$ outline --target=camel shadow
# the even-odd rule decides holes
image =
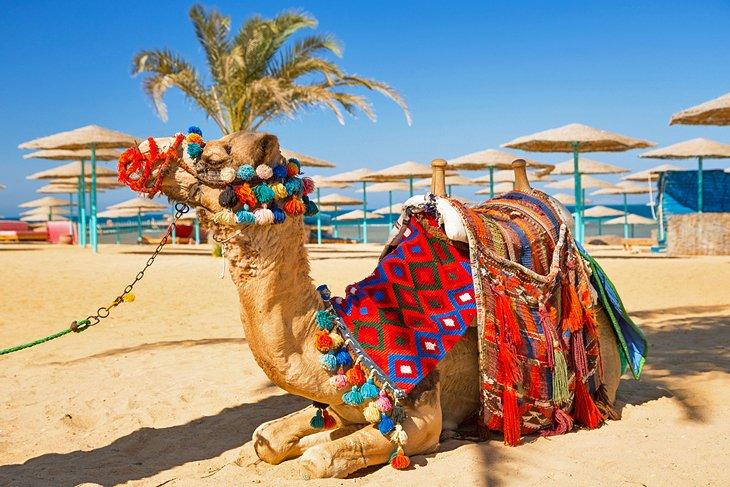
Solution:
[[[107,486],[147,478],[161,472],[187,463],[214,458],[229,450],[240,447],[250,439],[255,428],[262,423],[283,416],[306,406],[309,401],[292,395],[279,395],[265,398],[257,402],[226,408],[214,415],[201,417],[184,424],[159,428],[141,428],[104,446],[87,451],[74,451],[66,453],[48,453],[28,460],[24,463],[0,466],[0,485],[51,485],[62,487],[91,483]]]

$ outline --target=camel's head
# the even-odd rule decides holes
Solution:
[[[135,190],[151,194],[162,192],[172,200],[196,207],[201,220],[232,228],[250,227],[280,223],[287,219],[317,213],[317,206],[306,196],[314,190],[313,180],[301,177],[300,161],[292,159],[287,161],[281,155],[277,136],[265,133],[237,132],[216,140],[204,142],[198,128],[192,127],[187,135],[178,134],[174,139],[156,139],[156,144],[152,144],[151,139],[125,152],[120,159],[119,166],[120,179]]]

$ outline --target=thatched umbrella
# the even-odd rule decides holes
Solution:
[[[582,220],[583,204],[582,200],[583,194],[582,189],[579,156],[579,152],[620,152],[640,148],[652,147],[653,143],[594,128],[580,124],[570,124],[555,129],[551,129],[515,139],[502,146],[506,147],[538,152],[573,152],[573,164],[574,190],[576,202],[575,237],[581,244],[584,239],[584,232]]]
[[[36,213],[25,215],[20,217],[20,221],[31,222],[37,222],[60,221],[65,221],[69,219],[65,217],[57,215],[52,216],[52,217],[47,214],[42,213],[38,212],[40,213]]]
[[[287,159],[293,158],[298,160],[302,166],[322,168],[334,168],[336,165],[332,162],[320,159],[298,152],[282,148],[281,147],[280,151],[283,157]]]
[[[44,217],[43,221],[52,221],[55,217],[63,215],[67,215],[71,212],[61,206],[57,205],[49,204],[50,205],[36,206],[30,208],[30,209],[20,213],[21,216],[36,216],[40,215]]]
[[[90,196],[90,243],[94,252],[98,252],[98,237],[96,223],[97,200],[96,195],[96,180],[97,176],[96,165],[97,158],[96,151],[100,149],[109,149],[129,147],[137,143],[135,138],[130,135],[115,131],[95,125],[89,125],[73,130],[59,133],[25,142],[19,145],[19,149],[46,149],[79,150],[88,149],[90,153],[92,185]],[[85,239],[85,228],[78,233]]]
[[[591,176],[583,176],[580,183],[582,188],[582,189],[599,188],[612,188],[614,185],[610,183]],[[573,178],[565,178],[548,183],[545,187],[555,189],[572,189],[576,187],[576,180]]]
[[[645,186],[636,184],[629,181],[622,181],[611,187],[600,189],[591,193],[593,195],[622,195],[625,220],[624,225],[624,238],[629,238],[628,206],[627,195],[632,194],[642,194],[651,193],[652,191],[651,185]],[[660,235],[662,230],[660,229]]]
[[[515,181],[515,175],[514,170],[501,170],[494,173],[481,176],[471,179],[475,183],[492,183],[490,182],[499,183],[507,182],[514,183]],[[546,175],[542,175],[537,173],[533,173],[529,175],[530,182],[550,182],[555,180]],[[479,193],[483,195],[487,193]]]
[[[685,168],[676,165],[668,164],[660,164],[662,165],[655,166],[651,168],[624,176],[621,179],[625,181],[640,181],[653,182],[658,180],[660,173],[672,171],[685,170]]]
[[[730,145],[724,144],[711,140],[703,138],[697,138],[682,142],[641,154],[640,157],[644,158],[667,159],[678,159],[697,158],[698,162],[697,183],[698,186],[697,191],[697,212],[702,214],[703,208],[703,159],[709,159],[730,158]]]
[[[496,194],[500,194],[512,191],[514,188],[514,182],[502,182],[491,186],[488,188],[484,188],[475,192],[475,194],[480,195],[489,195],[492,199]]]
[[[68,206],[68,202],[64,200],[58,198],[46,196],[36,199],[24,202],[18,205],[19,207],[24,208],[51,207],[61,207]]]
[[[373,219],[382,219],[383,215],[371,212],[360,210],[355,210],[345,213],[334,218],[333,220],[338,221],[353,221],[362,220],[363,232],[368,218]],[[367,243],[367,241],[363,233],[363,243]]]
[[[494,197],[494,182],[500,182],[493,179],[495,170],[508,170],[513,173],[511,164],[518,156],[507,152],[491,149],[480,151],[468,154],[448,160],[448,167],[458,170],[479,170],[488,169],[488,175],[473,180],[476,182],[485,182],[490,184],[490,197]],[[526,162],[528,167],[537,169],[541,169],[540,174],[542,175],[550,172],[554,166],[550,164],[541,163],[530,159],[523,158]]]
[[[374,192],[388,192],[389,207],[392,210],[382,214],[387,214],[389,226],[392,226],[392,217],[393,199],[392,197],[393,191],[409,191],[409,186],[403,182],[384,182],[382,183],[376,183],[369,186],[367,191]],[[357,190],[361,192],[364,190]]]
[[[315,175],[310,177],[315,183],[317,202],[317,206],[322,210],[321,201],[321,189],[328,188],[335,188],[339,189],[347,187],[351,184],[347,183],[340,183],[329,181],[327,177],[319,175]],[[317,214],[317,241],[318,245],[322,245],[322,235],[321,214],[321,210]]]
[[[394,214],[398,214],[402,213],[403,207],[403,203],[397,203],[395,204],[380,208],[373,211],[373,213],[384,215],[392,216]]]
[[[88,162],[75,161],[45,170],[33,173],[25,178],[30,180],[49,179],[67,179],[69,183],[75,182],[83,176],[85,180],[91,181],[90,175],[86,175],[90,165]],[[97,167],[97,180],[101,177],[117,177],[117,170],[104,167]]]
[[[367,212],[367,182],[369,181],[368,176],[373,174],[371,170],[366,168],[360,168],[355,170],[349,171],[331,176],[327,178],[329,182],[342,183],[362,183],[363,200],[363,212]],[[367,222],[365,218],[363,220],[363,239],[364,243],[368,243]]]
[[[620,216],[625,214],[624,212],[605,206],[597,205],[592,207],[584,209],[584,218],[592,218],[597,220],[598,225],[598,235],[602,235],[602,221],[606,218]]]
[[[332,210],[336,212],[340,206],[354,206],[363,204],[363,201],[336,193],[334,193],[321,197],[321,205],[320,210],[327,211]],[[334,226],[334,237],[338,237],[338,230],[337,226]]]
[[[477,185],[478,183],[471,179],[462,176],[457,174],[445,176],[444,180],[448,195],[451,195],[453,186],[468,186]],[[431,187],[431,178],[429,177],[418,181],[414,183],[414,187]]]
[[[607,174],[616,174],[628,172],[630,171],[625,168],[587,158],[580,158],[578,167],[579,173],[584,175]],[[551,173],[553,175],[572,175],[575,171],[573,159],[562,162],[556,165],[555,168]]]
[[[626,224],[630,225],[630,237],[633,238],[634,236],[634,225],[654,225],[655,221],[651,219],[635,214],[628,214],[628,215],[611,219],[604,222],[606,224]]]
[[[388,182],[408,180],[409,184],[409,195],[413,197],[413,185],[414,179],[430,177],[432,173],[431,167],[427,165],[411,161],[409,161],[369,174],[364,180],[375,182]]]
[[[128,210],[132,212],[136,211],[138,229],[138,243],[142,242],[142,226],[141,215],[144,213],[151,213],[162,212],[166,210],[167,206],[147,198],[137,197],[117,204],[111,205],[106,209],[111,210]]]
[[[730,125],[730,92],[719,97],[703,103],[699,105],[691,107],[673,115],[670,120],[670,125],[678,124],[697,125],[716,125],[723,126]]]

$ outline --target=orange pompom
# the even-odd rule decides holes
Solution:
[[[410,461],[408,457],[404,453],[403,449],[399,446],[396,453],[391,457],[390,462],[391,466],[396,469],[401,470],[406,469],[410,465]]]
[[[186,141],[189,143],[195,143],[201,146],[202,147],[205,145],[202,136],[196,133],[189,133],[186,137]]]
[[[243,184],[235,187],[234,190],[237,196],[240,203],[249,205],[249,209],[253,209],[256,205],[258,203],[255,194],[247,182]]]
[[[298,197],[293,197],[283,205],[283,209],[287,214],[292,215],[302,215],[305,211],[305,205]]]
[[[326,330],[322,330],[317,333],[317,336],[315,342],[315,346],[320,352],[325,353],[329,351],[332,346],[332,340],[329,334]]]
[[[299,174],[299,166],[294,163],[290,162],[286,164],[287,176],[290,177],[294,176],[298,174]]]
[[[345,373],[349,383],[353,385],[360,386],[364,384],[366,379],[365,375],[360,364],[357,364]]]

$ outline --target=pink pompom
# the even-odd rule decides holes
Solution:
[[[380,391],[378,399],[376,399],[375,404],[379,411],[384,412],[388,412],[392,409],[392,405],[389,399],[384,391]]]
[[[255,172],[256,170],[256,174],[260,179],[264,180],[267,180],[271,178],[273,174],[273,171],[271,167],[265,164],[260,164],[262,165],[257,166]]]
[[[338,390],[342,390],[348,387],[348,380],[346,376],[343,371],[343,367],[340,367],[338,373],[330,378],[330,383]]]
[[[260,208],[253,212],[256,222],[256,224],[261,225],[269,225],[274,223],[274,215],[272,211],[268,209],[264,208]]]
[[[316,188],[315,182],[311,178],[307,177],[303,177],[302,180],[302,193],[305,195],[311,194]]]

